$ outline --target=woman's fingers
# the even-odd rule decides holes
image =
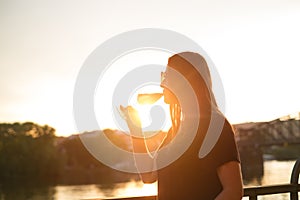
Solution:
[[[125,106],[120,105],[120,109],[119,107],[121,117],[125,119],[127,122],[128,123],[132,124],[133,123],[135,125],[139,125],[140,123],[140,119],[139,114],[137,110],[131,106],[123,107]]]

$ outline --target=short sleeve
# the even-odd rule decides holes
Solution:
[[[240,162],[239,152],[238,151],[234,132],[232,127],[226,119],[224,125],[224,126],[221,134],[216,144],[210,153],[209,152],[208,158],[215,167],[218,167],[226,163],[231,161],[235,161]]]

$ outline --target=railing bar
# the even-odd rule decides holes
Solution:
[[[244,196],[249,196],[254,194],[258,195],[262,195],[273,194],[282,193],[295,192],[300,191],[300,185],[298,184],[283,184],[285,185],[280,185],[264,186],[245,188],[244,191]]]
[[[299,157],[294,165],[291,176],[291,181],[290,179],[291,184],[298,184],[299,182],[300,165],[300,159]],[[290,199],[293,200],[298,200],[298,191],[293,191],[295,192],[291,192],[290,195]]]
[[[294,184],[298,184],[299,179],[300,167],[300,159],[299,157],[294,165],[291,176],[291,183]]]

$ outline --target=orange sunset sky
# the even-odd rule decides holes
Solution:
[[[91,52],[102,43],[112,37],[123,32],[141,28],[160,28],[172,30],[185,35],[199,44],[207,53],[215,64],[223,83],[226,97],[226,105],[225,114],[232,123],[238,123],[254,121],[267,121],[290,114],[300,112],[299,74],[300,70],[300,61],[299,57],[300,49],[300,1],[294,1],[259,0],[247,1],[232,0],[226,1],[194,1],[190,0],[184,1],[143,1],[135,0],[119,1],[113,0],[101,1],[18,1],[0,0],[0,122],[21,122],[30,121],[40,124],[48,124],[56,129],[56,134],[65,136],[77,133],[73,115],[73,92],[77,75],[82,65]],[[106,126],[113,127],[113,123],[109,119],[109,110],[104,112],[107,119]],[[167,61],[158,56],[156,62],[164,65]],[[136,62],[140,62],[138,55]]]

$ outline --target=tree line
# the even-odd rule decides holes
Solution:
[[[32,183],[61,184],[78,184],[101,183],[109,183],[127,181],[130,179],[137,179],[136,175],[116,171],[104,165],[90,155],[81,142],[79,135],[73,135],[69,137],[57,137],[55,134],[55,129],[47,125],[41,125],[31,122],[23,123],[4,123],[0,124],[0,185],[10,182],[17,182],[21,183],[28,182]]]

